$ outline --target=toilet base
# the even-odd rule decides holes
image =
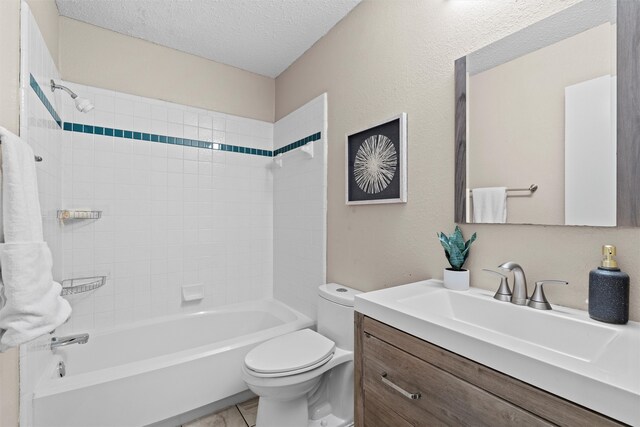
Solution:
[[[259,399],[257,416],[256,421],[256,427],[285,427],[306,426],[308,421],[308,406],[306,396],[303,395],[302,397],[286,401],[270,399],[262,396]]]
[[[353,352],[337,348],[333,358],[326,364],[316,370],[295,375],[295,376],[270,378],[256,377],[244,365],[242,369],[244,379],[250,389],[259,397],[256,427],[347,427],[353,425]]]
[[[330,414],[318,420],[308,420],[308,424],[307,427],[350,427],[354,426],[353,421],[347,421],[343,419],[339,418],[332,414]]]
[[[329,414],[319,419],[311,420],[308,417],[308,400],[304,397],[287,401],[273,400],[263,397],[259,398],[256,427],[299,427],[303,426],[312,427],[346,427],[353,426],[353,421],[339,418],[332,414]]]

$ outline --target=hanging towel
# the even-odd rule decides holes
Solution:
[[[0,137],[2,161],[0,165],[2,169],[2,212],[3,234],[0,238],[4,242],[43,242],[42,223],[33,150],[18,137],[0,126]]]
[[[507,216],[507,187],[490,187],[488,188],[476,188],[472,190],[473,200],[473,223],[505,223]]]
[[[48,246],[43,240],[42,225],[33,150],[18,137],[0,126],[1,187],[0,196],[1,207],[0,212],[1,228],[0,247],[0,352],[52,331],[67,320],[71,312],[70,304],[60,296],[61,286],[52,279],[52,257]]]

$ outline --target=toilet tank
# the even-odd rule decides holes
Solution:
[[[318,315],[317,325],[319,333],[335,342],[336,346],[346,350],[354,350],[354,312],[353,308],[355,295],[361,293],[360,291],[333,283],[321,285],[319,288],[317,316]]]

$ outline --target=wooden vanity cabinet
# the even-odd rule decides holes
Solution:
[[[355,427],[454,426],[565,426],[586,427],[623,425],[609,418],[427,342],[356,312],[355,319]]]

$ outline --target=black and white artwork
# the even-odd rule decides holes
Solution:
[[[402,113],[398,116],[347,136],[346,147],[346,204],[403,203],[407,201],[406,180],[406,114]]]

